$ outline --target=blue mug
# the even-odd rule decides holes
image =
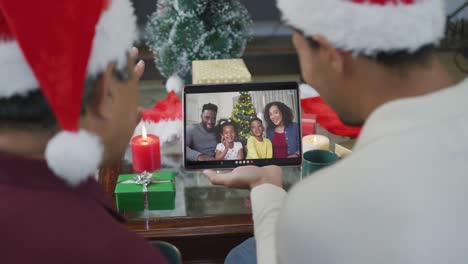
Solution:
[[[307,176],[325,167],[330,165],[339,160],[339,156],[335,153],[328,150],[324,150],[318,149],[316,150],[312,150],[306,151],[303,155],[302,171],[301,172],[303,177]]]

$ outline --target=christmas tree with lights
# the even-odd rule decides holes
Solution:
[[[146,29],[147,44],[154,54],[156,67],[165,78],[175,78],[191,84],[191,64],[193,60],[240,58],[244,51],[247,40],[251,38],[252,32],[252,20],[246,8],[237,0],[158,0],[156,12],[150,16]]]
[[[250,134],[249,123],[252,118],[256,117],[256,111],[254,106],[252,102],[252,98],[249,92],[240,92],[240,96],[235,105],[231,115],[232,120],[237,123],[239,127],[238,136],[240,141],[246,141]]]

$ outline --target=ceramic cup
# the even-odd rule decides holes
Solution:
[[[331,151],[325,150],[317,149],[315,150],[311,150],[307,151],[303,154],[302,173],[303,177],[307,176],[329,165],[330,165],[339,160],[338,155]]]

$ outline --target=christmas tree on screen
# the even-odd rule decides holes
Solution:
[[[238,100],[235,105],[231,115],[232,120],[237,123],[239,127],[238,136],[241,141],[246,141],[250,135],[249,122],[252,118],[256,117],[256,112],[255,108],[253,104],[251,95],[247,92],[240,92],[240,96]]]
[[[157,10],[150,17],[146,29],[147,44],[154,53],[156,67],[165,78],[178,77],[187,83],[191,83],[191,61],[197,60],[239,58],[243,54],[247,40],[251,38],[252,32],[252,20],[246,8],[237,0],[157,0]]]

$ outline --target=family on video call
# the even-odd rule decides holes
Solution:
[[[219,115],[217,104],[209,103],[203,104],[198,123],[189,124],[186,129],[186,159],[192,161],[231,160],[253,159],[290,158],[299,157],[300,142],[299,127],[297,122],[295,121],[292,107],[280,101],[271,101],[265,105],[262,103],[261,111],[259,115],[251,114],[252,115],[241,114],[242,121],[237,123],[234,119],[235,111],[234,107],[225,110],[233,112],[230,118],[224,117],[217,119]],[[242,130],[246,131],[245,135],[241,136]]]

